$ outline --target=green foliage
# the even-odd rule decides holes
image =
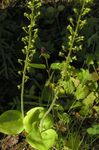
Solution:
[[[0,132],[7,134],[14,135],[14,134],[18,134],[23,131],[24,127],[23,129],[23,123],[22,116],[20,112],[15,110],[9,110],[5,112],[0,116]]]
[[[98,69],[99,65],[98,60],[98,20],[89,17],[91,12],[90,6],[93,4],[93,0],[65,1],[59,1],[55,2],[49,1],[44,3],[38,0],[29,0],[26,5],[28,11],[24,14],[27,19],[28,23],[23,28],[25,35],[22,39],[24,43],[24,47],[22,51],[24,55],[24,60],[19,59],[19,61],[23,66],[23,70],[20,72],[22,76],[22,82],[19,86],[21,89],[21,110],[22,126],[26,133],[26,141],[34,148],[39,150],[43,150],[54,149],[54,148],[59,150],[64,149],[71,149],[75,150],[84,149],[88,149],[87,143],[91,136],[90,135],[96,136],[98,132],[97,120],[99,113],[99,93],[98,84],[99,76]],[[8,110],[8,112],[4,112],[8,115],[7,116],[1,115],[1,132],[8,134],[15,134],[21,132],[20,127],[18,125],[16,132],[12,132],[9,130],[11,122],[15,125],[14,123],[18,124],[17,116],[15,122],[13,122],[14,116],[10,123]],[[27,100],[27,104],[33,104],[33,106],[28,112],[24,108]],[[93,124],[91,118],[96,121],[96,125],[93,125],[90,129],[88,123]],[[4,124],[8,126],[6,130],[2,125],[2,120],[4,120]],[[45,105],[46,109],[41,106]],[[94,34],[94,27],[96,31]],[[95,56],[93,55],[95,51]],[[67,11],[70,9],[70,12]]]
[[[39,149],[42,150],[48,150],[54,143],[57,138],[57,134],[56,133],[53,129],[49,129],[44,131],[40,133],[39,128],[38,128],[36,123],[34,123],[33,126],[33,130],[31,131],[27,137],[27,139],[26,139],[29,144],[33,147],[39,150]]]
[[[40,121],[43,116],[45,112],[44,108],[40,107],[36,107],[34,108],[30,110],[29,109],[29,113],[28,111],[27,114],[24,119],[24,123],[25,129],[29,134],[30,130],[31,132],[32,124],[38,121],[39,124],[40,122]],[[43,124],[41,128],[43,128],[40,130],[46,130],[52,127],[53,125],[53,124],[52,120],[50,116],[48,116],[48,117],[44,119]]]
[[[83,85],[87,82],[91,80],[91,73],[90,75],[89,70],[86,70],[82,69],[82,70],[78,72],[77,77],[81,82]]]
[[[23,50],[22,50],[26,57],[25,60],[23,73],[22,80],[21,96],[21,109],[23,117],[24,117],[24,106],[23,102],[24,90],[24,85],[26,80],[27,82],[27,78],[26,73],[29,69],[29,65],[31,62],[31,60],[35,52],[35,45],[34,45],[36,37],[37,37],[37,33],[38,31],[36,27],[35,29],[36,21],[37,17],[40,15],[39,8],[40,10],[41,3],[37,0],[38,1],[33,2],[35,1],[30,1],[27,3],[27,7],[29,8],[31,12],[29,14],[27,13],[24,14],[30,22],[31,23],[27,26],[29,27],[23,27],[23,29],[26,33],[27,35],[23,38],[22,39],[23,43],[24,41],[25,46]],[[37,67],[39,66],[37,65],[33,65]],[[33,31],[31,30],[34,29]],[[19,61],[21,61],[20,59]]]
[[[22,114],[18,111],[14,110],[10,110],[3,113],[0,117],[0,132],[10,135],[18,134],[22,132],[24,129],[27,134],[26,139],[26,140],[31,146],[37,149],[44,150],[48,150],[54,143],[57,138],[57,135],[54,129],[52,129],[53,127],[53,121],[51,116],[49,115],[44,119],[42,125],[40,125],[40,122],[44,115],[45,111],[43,107],[36,107],[30,110],[29,111],[25,117],[26,118],[22,118]]]
[[[29,66],[34,68],[41,69],[46,69],[46,66],[43,64],[37,64],[33,63],[32,65],[30,62]]]
[[[68,141],[66,141],[66,146],[72,150],[79,150],[80,145],[81,147],[82,140],[81,142],[79,134],[75,133],[71,133],[68,138]]]
[[[99,135],[99,124],[95,124],[97,125],[94,125],[91,127],[87,129],[87,133],[91,135]]]
[[[89,90],[86,86],[82,86],[82,84],[80,84],[77,88],[76,92],[75,93],[76,98],[79,100],[79,99],[83,99],[88,95],[89,91]]]
[[[28,111],[27,114],[24,119],[24,127],[28,134],[26,138],[26,141],[33,147],[37,149],[46,150],[50,148],[54,143],[57,138],[57,136],[56,132],[52,129],[53,125],[53,121],[50,115],[47,116],[43,121],[42,125],[40,125],[40,122],[43,117],[45,113],[45,112],[44,108],[40,107],[36,107]]]

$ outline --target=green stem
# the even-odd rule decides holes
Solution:
[[[40,128],[42,128],[43,122],[47,115],[49,114],[53,107],[57,99],[58,95],[59,91],[58,93],[59,89],[58,91],[57,89],[52,102],[48,109],[44,115],[40,123]]]
[[[26,76],[26,71],[28,66],[28,62],[29,52],[31,44],[32,36],[32,25],[34,17],[34,4],[32,8],[31,19],[29,29],[29,39],[27,48],[26,53],[26,57],[23,71],[22,81],[21,94],[21,110],[22,116],[24,119],[24,88]],[[33,0],[33,2],[34,2],[34,1]]]

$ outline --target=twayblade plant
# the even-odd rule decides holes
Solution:
[[[35,52],[35,48],[34,45],[35,39],[37,35],[36,22],[37,17],[40,15],[40,10],[41,2],[38,0],[30,0],[27,5],[29,10],[32,12],[30,13],[25,13],[25,15],[28,19],[30,22],[30,24],[26,27],[23,28],[27,35],[22,39],[25,45],[25,49],[24,47],[23,52],[24,53],[26,57],[24,63],[24,68],[22,74],[21,94],[21,112],[17,110],[9,110],[3,113],[0,117],[0,132],[10,135],[18,134],[24,131],[27,133],[26,136],[26,140],[32,147],[37,149],[40,150],[48,150],[54,143],[57,137],[57,133],[56,132],[53,128],[53,120],[50,114],[47,114],[45,117],[46,112],[45,108],[41,107],[36,107],[29,110],[25,116],[24,111],[24,86],[27,79],[26,72],[28,71],[29,67],[36,67],[42,69],[46,68],[46,66],[42,64],[32,64],[31,61],[31,57],[32,59]],[[22,61],[20,60],[19,60],[20,62]],[[42,119],[43,117],[43,121]]]

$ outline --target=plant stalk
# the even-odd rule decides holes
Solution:
[[[73,46],[75,41],[76,35],[77,31],[78,33],[79,23],[80,21],[82,16],[83,8],[84,10],[86,0],[84,0],[83,3],[82,8],[80,14],[78,18],[77,24],[75,30],[73,38],[71,45],[69,49],[69,51],[66,61],[66,68],[67,70],[67,66],[69,65],[69,60],[71,56]],[[43,122],[46,117],[50,112],[52,109],[55,103],[59,93],[60,85],[58,85],[58,87],[56,91],[55,95],[52,102],[50,106],[44,115],[40,123],[40,127],[42,127]]]
[[[28,66],[28,62],[29,52],[31,44],[32,36],[32,25],[34,18],[34,2],[33,0],[33,5],[31,14],[31,18],[29,28],[29,32],[28,30],[29,34],[29,39],[27,48],[26,52],[26,56],[25,61],[23,72],[22,81],[21,94],[21,111],[23,119],[24,117],[24,90],[26,75],[26,71]]]

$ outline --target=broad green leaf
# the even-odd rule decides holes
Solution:
[[[93,126],[87,129],[87,133],[93,135],[99,135],[99,124],[95,125],[93,125]]]
[[[83,99],[88,95],[89,91],[88,87],[85,85],[83,86],[81,83],[77,88],[77,89],[75,93],[76,98],[79,100],[79,99]]]
[[[42,137],[40,132],[39,129],[37,122],[34,122],[32,126],[31,130],[28,135],[27,134],[26,141],[34,148],[40,150],[46,150],[46,146],[44,145]]]
[[[16,110],[9,110],[7,111],[2,114],[1,113],[0,120],[0,132],[1,132],[5,134],[11,135],[18,134],[23,131],[24,127],[23,126],[23,122],[21,112],[20,112]]]
[[[24,127],[26,131],[26,132],[30,132],[32,127],[32,124],[35,122],[40,120],[41,119],[39,115],[40,113],[40,111],[44,111],[44,108],[42,107],[36,107],[28,111],[23,121]],[[41,117],[42,117],[42,116],[41,115]]]
[[[89,107],[90,106],[91,106],[96,98],[96,95],[95,97],[94,92],[91,92],[83,101],[84,104]]]
[[[54,143],[57,138],[57,134],[56,133],[53,129],[49,129],[42,132],[41,133],[38,125],[35,121],[35,123],[33,123],[31,131],[27,136],[26,140],[32,147],[37,149],[40,150],[47,150],[51,147],[52,147]]]
[[[47,150],[51,147],[52,147],[55,142],[57,138],[57,134],[53,129],[49,129],[41,133],[42,138],[45,146],[46,146],[46,150]]]
[[[29,133],[31,130],[32,126],[34,122],[39,122],[40,124],[40,121],[44,115],[46,111],[45,110],[43,107],[36,107],[27,112],[27,114],[24,119],[23,121],[25,130]],[[44,120],[42,126],[42,130],[44,130],[52,127],[53,125],[53,121],[51,116],[49,114]]]
[[[39,64],[33,63],[34,64],[30,63],[29,62],[29,66],[37,69],[45,69],[47,67],[43,64]]]

